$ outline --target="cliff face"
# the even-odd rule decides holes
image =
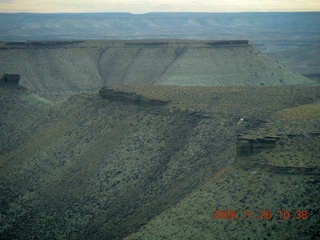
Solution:
[[[258,153],[264,150],[266,150],[274,148],[279,137],[267,137],[269,136],[263,137],[248,137],[240,136],[239,138],[238,136],[237,147],[237,156],[240,157],[250,156],[256,153]]]
[[[97,91],[103,86],[114,84],[145,84],[191,86],[262,86],[295,85],[312,85],[316,82],[298,75],[262,54],[243,40],[224,41],[158,40],[143,41],[139,40],[129,41],[99,41],[75,42],[71,41],[51,42],[3,43],[0,52],[0,74],[12,72],[22,75],[20,84],[44,96],[53,98],[66,97],[78,92]]]

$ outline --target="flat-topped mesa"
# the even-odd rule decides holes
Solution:
[[[99,94],[101,98],[106,99],[111,101],[128,103],[140,106],[161,106],[166,105],[169,101],[158,100],[156,99],[151,99],[140,95],[133,92],[130,92],[118,91],[108,87],[103,87],[99,90]]]
[[[19,73],[23,78],[21,85],[26,86],[32,91],[36,91],[43,97],[53,99],[64,99],[79,92],[98,91],[103,86],[140,84],[145,85],[201,86],[279,86],[288,85],[319,86],[318,82],[306,78],[290,70],[258,51],[245,40],[184,40],[154,39],[140,40],[103,40],[78,42],[74,41],[35,41],[23,43],[0,43],[0,58],[6,60],[1,63],[0,77],[5,73]]]

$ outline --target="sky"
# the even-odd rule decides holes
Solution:
[[[39,13],[92,12],[129,12],[139,14],[149,12],[262,12],[274,12],[307,11],[320,11],[320,0],[137,0],[133,1],[125,0],[0,0],[0,12],[28,12]]]

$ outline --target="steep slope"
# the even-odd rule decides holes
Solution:
[[[34,128],[42,122],[43,118],[47,113],[52,106],[51,102],[36,95],[32,93],[28,90],[24,88],[18,87],[3,87],[0,83],[0,123],[1,121],[0,130],[1,134],[0,141],[0,153],[3,154],[11,151],[21,144],[28,140],[31,135]]]
[[[142,85],[116,85],[113,90],[102,89],[99,94],[79,94],[50,107],[28,93],[1,88],[2,106],[0,120],[2,143],[13,142],[3,147],[0,153],[0,239],[33,239],[33,235],[41,239],[119,239],[126,237],[133,239],[168,238],[183,239],[192,238],[212,239],[213,234],[218,237],[241,236],[273,237],[277,236],[316,236],[319,208],[319,158],[319,110],[311,106],[319,104],[319,87],[185,87]],[[275,212],[284,209],[294,210],[308,209],[310,220],[269,221],[244,219],[212,221],[211,210],[235,209],[239,211],[252,209],[257,215],[261,209],[270,209]],[[239,135],[249,134],[253,137],[278,135],[279,139],[273,150],[266,145],[245,157],[237,152]],[[2,135],[9,130],[6,125],[19,110],[26,116],[11,122],[12,135],[20,135],[12,140],[9,134]],[[307,117],[293,118],[302,108],[309,113]],[[19,132],[20,126],[31,126],[32,131]],[[256,166],[255,161],[261,160],[261,155],[269,161]],[[35,112],[22,110],[34,109],[40,114],[32,121],[31,117]],[[293,175],[288,169],[287,165],[296,169]],[[300,153],[299,147],[303,141],[305,149]],[[31,101],[21,102],[25,97]],[[290,158],[285,151],[291,152]]]
[[[145,84],[191,86],[252,86],[307,85],[314,85],[318,83],[291,71],[267,57],[252,47],[245,40],[221,41],[161,40],[133,41],[104,41],[74,42],[70,41],[48,42],[4,43],[0,51],[0,74],[9,73],[16,73],[21,75],[21,84],[45,97],[56,98],[69,96],[78,92],[98,91],[103,85],[118,84]]]

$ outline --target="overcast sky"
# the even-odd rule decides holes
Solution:
[[[137,0],[133,1],[125,0],[0,0],[0,12],[40,12],[44,13],[67,12],[128,12],[135,13],[158,12],[234,12],[263,11],[320,11],[320,0]]]

